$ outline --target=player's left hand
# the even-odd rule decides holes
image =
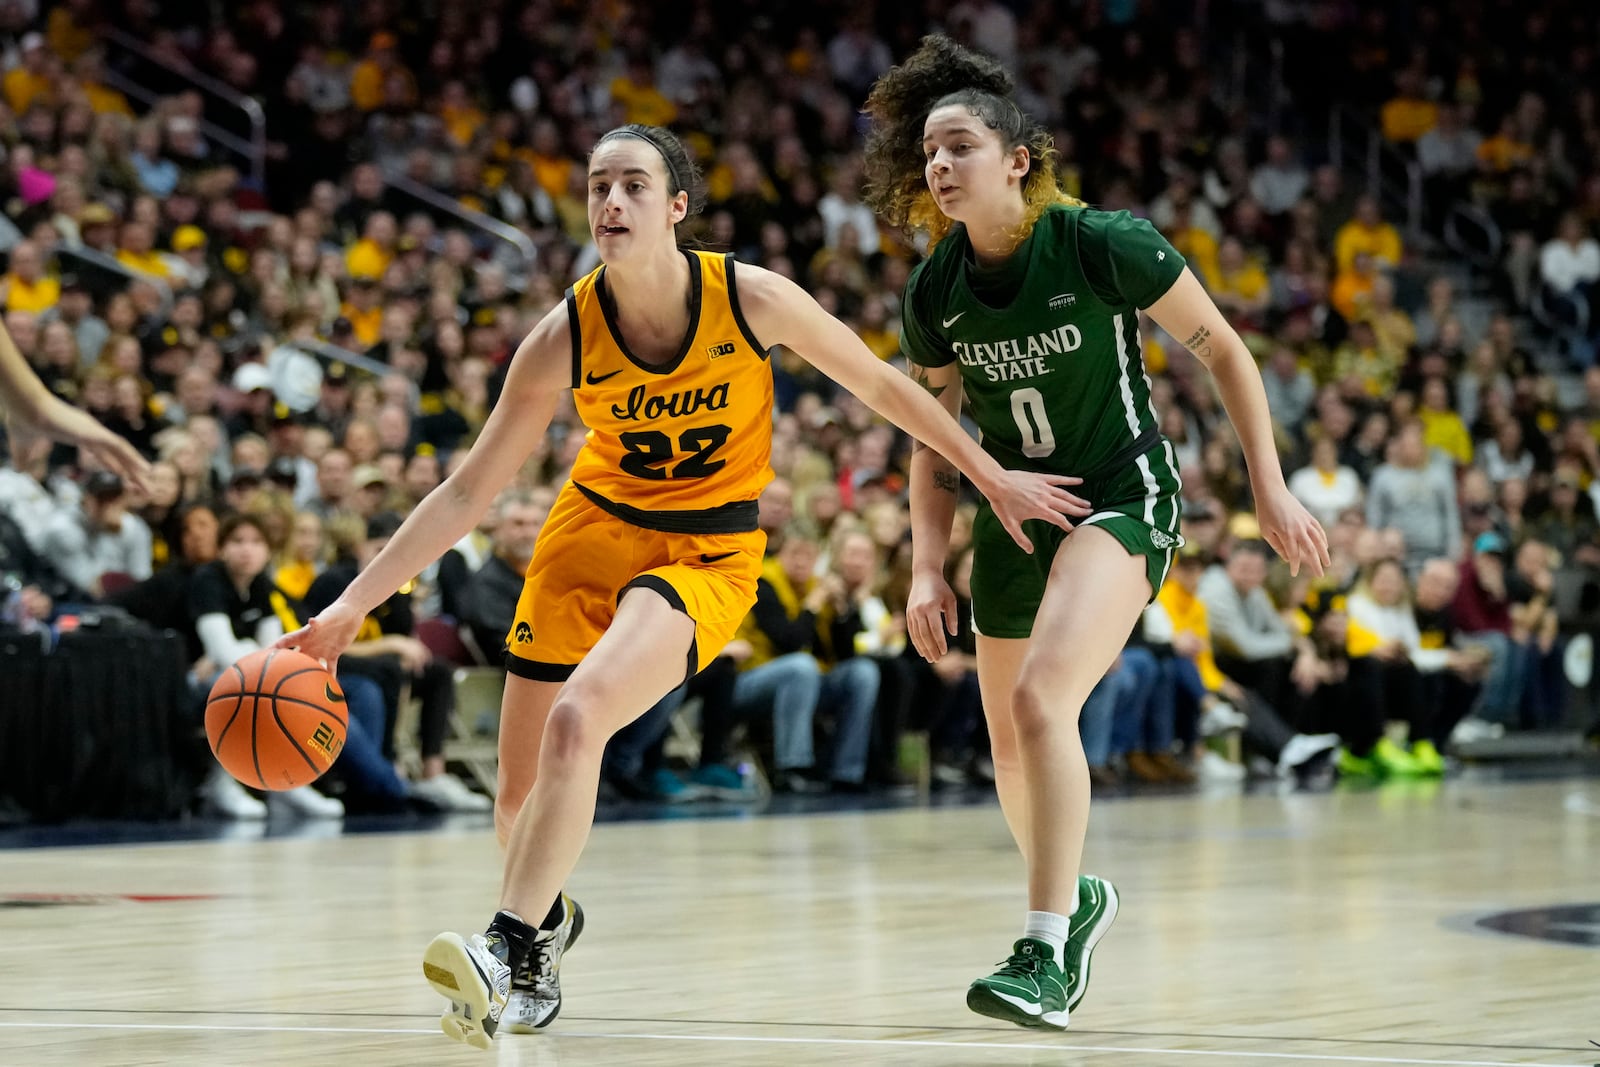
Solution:
[[[124,480],[143,489],[149,488],[146,479],[150,469],[149,463],[128,441],[108,429],[86,411],[52,397],[38,422],[26,422],[14,416],[8,424],[8,432],[24,438],[42,435],[60,443],[74,445],[94,458],[98,463],[120,475]]]
[[[1320,577],[1331,564],[1326,533],[1320,524],[1288,490],[1285,485],[1257,495],[1257,519],[1263,538],[1290,566],[1291,574],[1298,577],[1301,566],[1308,567],[1313,575]]]
[[[1067,490],[1067,486],[1081,485],[1082,479],[1078,477],[1004,469],[994,485],[988,488],[986,496],[996,516],[1018,545],[1031,554],[1034,548],[1022,528],[1023,521],[1041,519],[1067,531],[1075,529],[1068,516],[1082,518],[1094,513],[1091,504]]]

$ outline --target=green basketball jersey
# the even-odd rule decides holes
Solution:
[[[1153,441],[1158,428],[1142,357],[1137,314],[1165,294],[1186,266],[1183,257],[1146,221],[1129,215],[1061,205],[1047,210],[1004,268],[1016,271],[1017,283],[997,299],[981,300],[973,290],[980,285],[965,228],[958,225],[912,273],[904,296],[901,348],[911,362],[940,367],[958,360],[964,389],[987,450],[1004,467],[1076,475],[1095,473],[1143,439]]]

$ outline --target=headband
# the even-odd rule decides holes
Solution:
[[[610,131],[601,137],[597,145],[602,144],[606,141],[618,137],[631,137],[642,141],[650,145],[662,159],[667,170],[670,178],[680,191],[688,190],[677,168],[665,151],[651,138],[631,129],[619,128]]]

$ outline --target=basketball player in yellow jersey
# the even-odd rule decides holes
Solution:
[[[483,935],[440,934],[424,953],[424,975],[450,1003],[440,1026],[452,1038],[487,1049],[499,1025],[516,975],[535,1001],[554,986],[560,951],[578,930],[574,908],[560,891],[576,864],[592,824],[602,753],[607,740],[716,655],[753,604],[765,540],[756,527],[756,499],[768,479],[773,387],[765,352],[784,344],[953,463],[985,494],[1004,530],[1031,552],[1021,523],[1038,518],[1065,529],[1091,509],[1065,489],[1077,478],[1006,470],[979,448],[938,402],[875,357],[849,330],[788,279],[730,259],[677,248],[673,228],[698,206],[697,176],[680,142],[660,127],[624,126],[601,137],[589,161],[589,223],[603,263],[537,325],[514,355],[501,399],[463,465],[421,503],[385,548],[336,602],[283,642],[334,665],[369,611],[463,536],[543,437],[562,390],[571,389],[590,433],[538,541],[508,645],[509,678],[503,706],[497,828],[507,849],[501,908]],[[548,1022],[560,1005],[555,999],[517,1014],[522,1026]]]

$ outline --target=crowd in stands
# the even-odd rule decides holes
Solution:
[[[898,358],[899,293],[923,246],[881,228],[861,199],[861,103],[872,80],[935,28],[1006,60],[1032,115],[1054,132],[1067,189],[1098,207],[1147,215],[1175,245],[1259,357],[1290,488],[1327,526],[1335,567],[1326,579],[1290,578],[1259,540],[1240,451],[1204,372],[1148,321],[1142,333],[1157,411],[1184,469],[1184,546],[1128,649],[1085,707],[1082,725],[1096,783],[1313,774],[1332,762],[1343,775],[1441,774],[1450,745],[1569,720],[1568,643],[1600,614],[1600,378],[1592,304],[1600,278],[1600,36],[1583,2],[1354,5],[1318,0],[1206,5],[975,0],[870,6],[710,0],[680,6],[510,0],[419,11],[393,0],[302,9],[276,0],[207,7],[69,0],[0,6],[0,299],[7,331],[50,387],[126,436],[156,463],[146,492],[61,450],[14,440],[0,480],[0,568],[13,578],[9,625],[46,625],[61,605],[104,599],[189,636],[197,694],[220,666],[329,603],[475,440],[520,338],[598,258],[587,231],[585,153],[602,131],[627,121],[670,125],[692,148],[709,181],[698,241],[799,280],[885,361]],[[772,482],[760,502],[770,550],[755,611],[714,665],[613,741],[607,787],[633,797],[749,796],[737,745],[755,743],[775,790],[852,792],[903,782],[902,738],[925,733],[939,784],[991,778],[966,599],[951,655],[930,666],[906,648],[908,440],[780,348]],[[346,803],[483,808],[440,755],[452,708],[451,662],[496,664],[537,531],[584,434],[570,406],[476,532],[376,613],[339,672],[358,711],[342,774]],[[1337,100],[1422,168],[1423,225],[1328,159],[1324,115]],[[264,181],[211,134],[235,121],[188,83],[196,70],[262,102],[267,120]],[[1441,249],[1446,218],[1463,201],[1482,208],[1504,236],[1491,263],[1467,271]],[[421,702],[417,781],[395,779],[393,723],[402,692]],[[524,234],[534,257],[403,191],[410,181]],[[700,732],[689,767],[663,757],[674,714],[694,698]],[[308,387],[281,350],[299,345],[366,358],[328,361]],[[966,597],[972,502],[959,511],[948,570]],[[258,816],[260,802],[213,779],[210,799],[232,815]],[[1260,85],[1263,34],[1284,42],[1283,86]],[[108,24],[146,43],[137,54],[101,41]],[[122,94],[113,70],[156,93],[153,105]],[[304,795],[296,811],[328,813],[328,797]],[[424,643],[437,619],[459,640]]]

